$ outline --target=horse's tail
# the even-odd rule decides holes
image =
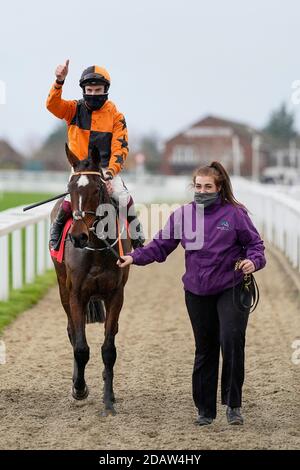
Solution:
[[[106,316],[104,304],[102,300],[94,299],[90,299],[90,300],[87,307],[86,318],[86,324],[99,322],[100,323],[104,323],[105,321]]]

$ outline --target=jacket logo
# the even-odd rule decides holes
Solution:
[[[217,229],[222,230],[226,230],[226,231],[230,230],[230,225],[228,221],[224,219],[222,220],[221,220],[217,226]]]

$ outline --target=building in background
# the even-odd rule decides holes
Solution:
[[[23,156],[18,152],[5,140],[0,140],[0,169],[19,169],[23,168],[25,160]]]
[[[249,126],[214,116],[207,116],[166,142],[162,160],[162,173],[170,175],[189,174],[196,168],[208,164],[214,160],[220,161],[230,174],[238,175],[252,178],[258,180],[263,169],[269,164],[270,156],[270,148],[262,132]]]

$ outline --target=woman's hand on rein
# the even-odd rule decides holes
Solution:
[[[245,260],[241,261],[239,268],[242,269],[243,273],[246,274],[250,274],[254,272],[256,268],[255,267],[254,263],[251,260],[247,259],[243,259]]]
[[[121,268],[123,268],[133,263],[133,259],[132,256],[128,255],[124,255],[126,256],[122,256],[123,261],[124,260],[123,264],[120,260],[117,261],[117,265]]]

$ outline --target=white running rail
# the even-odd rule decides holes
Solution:
[[[34,282],[36,276],[42,274],[48,269],[52,267],[52,263],[48,248],[50,213],[54,203],[49,203],[24,213],[22,210],[23,206],[9,209],[0,213],[0,301],[5,301],[9,299],[9,283],[10,275],[12,278],[12,289],[18,289],[25,284]],[[23,244],[22,237],[22,229],[25,229],[25,244]],[[10,252],[11,254],[11,263],[10,260]],[[25,266],[22,265],[24,260]]]
[[[252,218],[263,237],[284,253],[294,268],[297,268],[300,272],[300,200],[295,199],[281,192],[276,191],[276,186],[272,185],[271,187],[258,183],[250,182],[241,178],[232,178],[234,192],[238,200],[246,205],[250,212],[250,217]]]

